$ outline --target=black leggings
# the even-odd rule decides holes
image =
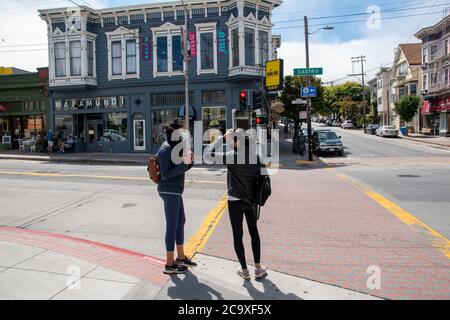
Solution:
[[[251,240],[254,259],[255,264],[260,264],[261,246],[259,234],[257,227],[257,221],[255,209],[243,201],[229,201],[228,204],[230,220],[232,227],[235,251],[242,268],[247,269],[243,239],[243,216],[245,215]]]

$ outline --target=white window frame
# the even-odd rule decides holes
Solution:
[[[197,75],[208,74],[218,74],[218,68],[217,45],[217,21],[212,23],[207,23],[195,24],[196,30],[196,37],[197,59]],[[214,57],[213,69],[201,69],[201,33],[213,33],[213,59]]]
[[[428,91],[429,89],[429,79],[428,74],[424,74],[423,77],[422,82],[423,80],[423,89],[424,91]]]
[[[446,56],[450,54],[450,38],[446,38],[444,41],[444,56]]]
[[[450,84],[450,67],[446,67],[445,69],[444,67],[444,85],[447,86]],[[447,75],[447,80],[446,78]]]
[[[107,39],[108,53],[108,81],[117,80],[136,79],[140,79],[140,58],[139,29],[129,29],[122,27],[120,27],[115,30],[111,32],[106,32]],[[127,74],[126,65],[126,40],[134,39],[136,43],[136,73],[131,74]],[[122,63],[121,74],[115,75],[112,74],[112,51],[111,44],[115,41],[121,41],[121,58]]]
[[[429,61],[433,61],[437,59],[439,56],[439,48],[438,44],[433,44],[429,46],[430,53],[429,54]],[[437,47],[436,48],[435,56],[433,58],[432,49],[433,47]]]
[[[183,42],[183,37],[182,30],[184,33],[184,27],[179,25],[175,25],[171,23],[166,23],[159,27],[151,28],[152,33],[153,53],[153,77],[165,77],[180,76],[184,75],[185,66],[184,57],[183,61],[182,71],[173,71],[173,63],[172,40],[172,36],[180,35]],[[157,51],[157,37],[167,37],[167,61],[168,65],[167,72],[158,72],[157,67],[157,58],[158,60]]]
[[[145,119],[137,119],[133,120],[133,143],[134,151],[145,151],[146,149],[146,123]],[[143,124],[143,146],[137,146],[136,143],[136,123],[138,122],[142,122]]]
[[[427,64],[429,61],[429,47],[425,47],[427,48],[424,48],[422,52],[422,56],[423,64]]]
[[[73,26],[66,32],[62,32],[58,27],[48,36],[50,49],[49,52],[49,78],[50,86],[71,85],[78,85],[87,84],[96,85],[97,72],[96,67],[96,39],[97,35],[86,31],[82,31],[76,30]],[[81,75],[71,76],[70,59],[70,41],[81,41]],[[59,42],[65,43],[65,65],[66,69],[65,76],[56,76],[55,51],[55,43]],[[93,45],[93,76],[88,76],[87,41],[91,41]]]

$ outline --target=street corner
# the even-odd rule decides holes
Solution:
[[[31,299],[46,300],[51,299],[74,300],[118,300],[131,295],[137,290],[135,287],[144,283],[158,291],[165,285],[169,278],[162,273],[165,262],[160,259],[105,244],[48,232],[8,227],[0,227],[0,293],[1,299]]]

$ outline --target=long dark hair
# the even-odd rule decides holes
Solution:
[[[175,119],[165,124],[164,128],[166,133],[166,137],[167,141],[171,148],[173,148],[181,141],[181,137],[179,141],[172,141],[172,135],[176,130],[184,128],[184,123],[178,119]]]

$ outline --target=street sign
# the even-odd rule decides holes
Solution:
[[[307,101],[302,99],[297,99],[291,102],[293,103],[291,104],[296,105],[300,105],[307,104]]]
[[[309,86],[307,87],[301,87],[301,97],[316,97],[317,95],[317,88],[314,86]]]
[[[307,111],[300,111],[299,114],[299,119],[302,120],[306,120],[307,118]]]
[[[323,75],[323,68],[298,68],[294,69],[294,76],[308,76]]]

